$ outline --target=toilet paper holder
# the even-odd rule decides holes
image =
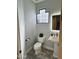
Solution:
[[[30,39],[31,38],[26,38],[25,41],[29,41]]]

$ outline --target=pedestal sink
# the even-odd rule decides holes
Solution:
[[[49,38],[45,41],[44,46],[46,48],[50,50],[53,50],[54,51],[53,56],[57,58],[58,58],[58,49],[59,37],[59,30],[53,30],[51,33]],[[54,36],[51,36],[51,34],[54,34]]]

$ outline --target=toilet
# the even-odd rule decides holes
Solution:
[[[35,53],[36,55],[40,54],[42,45],[45,40],[45,36],[42,35],[44,34],[40,34],[38,37],[38,42],[35,43],[34,46]]]

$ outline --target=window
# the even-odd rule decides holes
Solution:
[[[39,14],[37,14],[37,23],[48,23],[49,15],[49,13],[44,10],[46,9],[42,9],[42,11],[41,9]]]

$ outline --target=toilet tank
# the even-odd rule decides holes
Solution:
[[[41,37],[38,36],[38,42],[43,43],[45,40],[45,36]]]

